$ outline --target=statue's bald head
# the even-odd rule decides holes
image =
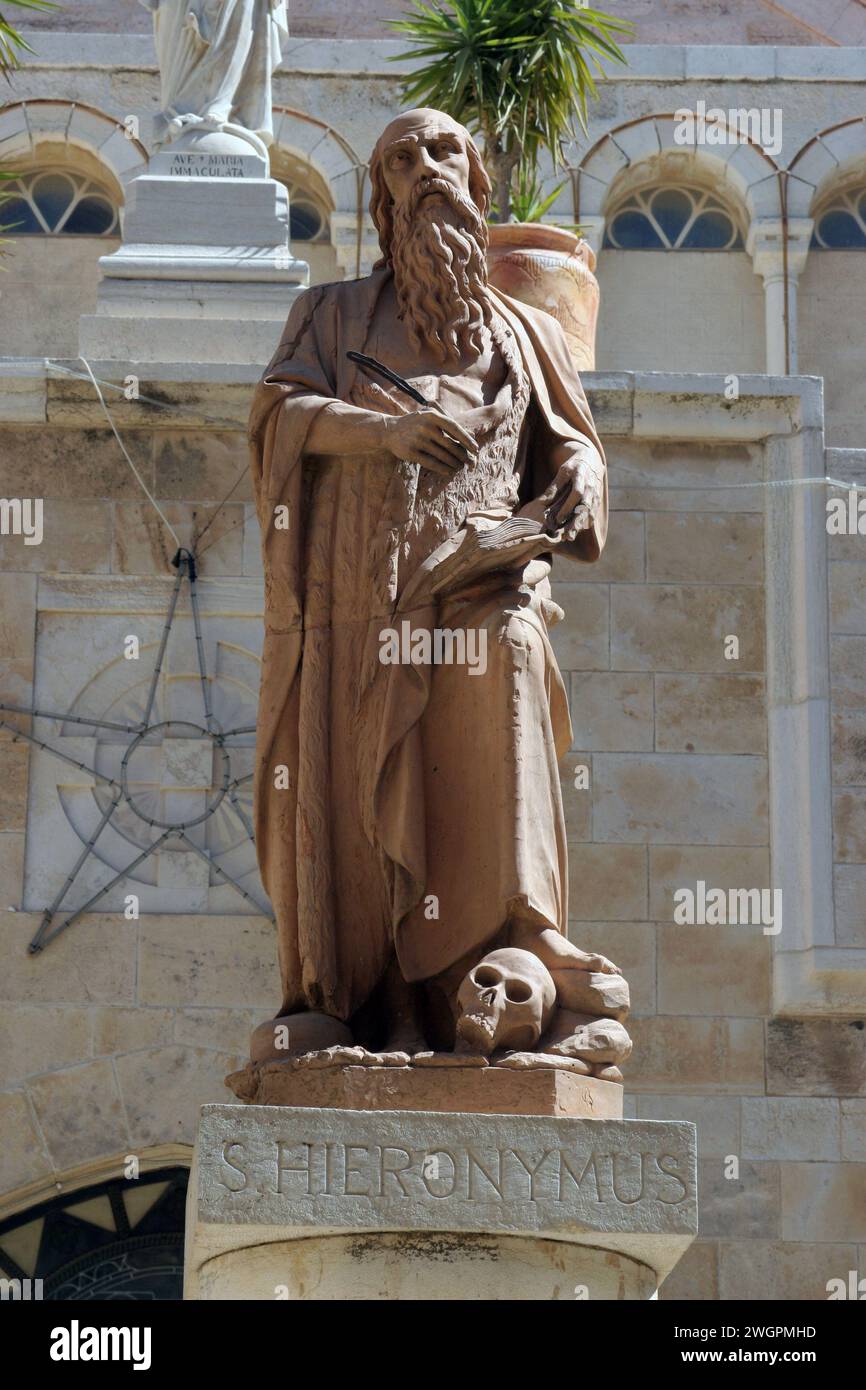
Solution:
[[[446,113],[430,108],[417,108],[401,114],[389,123],[377,142],[370,161],[371,195],[370,212],[377,229],[384,260],[390,262],[395,207],[417,198],[419,183],[437,178],[443,179],[472,201],[481,218],[485,219],[489,210],[491,185],[479,152],[468,130]]]
[[[396,116],[387,126],[378,140],[374,149],[373,158],[381,158],[388,147],[404,138],[420,138],[433,134],[450,134],[460,139],[466,145],[472,144],[472,138],[467,128],[446,113],[432,108],[417,108]]]

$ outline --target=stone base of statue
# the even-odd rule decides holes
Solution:
[[[547,1113],[514,1113],[264,1105],[204,1105],[188,1195],[185,1296],[189,1300],[649,1300],[697,1234],[694,1126],[687,1123],[576,1117],[555,1111],[556,1096],[541,1097]],[[595,1098],[576,1097],[571,1102],[592,1110],[607,1083],[583,1079]],[[461,1072],[433,1069],[441,1088]],[[546,1076],[544,1070],[513,1074],[520,1082]]]
[[[80,318],[80,353],[91,362],[131,369],[151,363],[248,364],[260,367],[271,358],[294,298],[309,281],[308,265],[293,258],[289,248],[289,202],[286,187],[268,176],[268,161],[237,141],[240,152],[199,144],[192,148],[174,148],[153,158],[146,174],[134,180],[128,189],[123,244],[116,252],[100,259],[102,273],[95,314]]]
[[[587,1075],[588,1068],[564,1058],[547,1058],[542,1054],[512,1054],[507,1064],[490,1064],[484,1057],[449,1053],[427,1053],[411,1059],[400,1054],[385,1054],[389,1062],[383,1066],[381,1054],[367,1053],[358,1065],[333,1065],[327,1051],[300,1058],[251,1064],[226,1078],[226,1086],[247,1104],[371,1110],[419,1110],[543,1115],[622,1119],[622,1084]]]

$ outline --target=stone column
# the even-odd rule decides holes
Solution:
[[[618,1085],[578,1078],[566,1089],[548,1072],[518,1074],[490,1066],[483,1089],[478,1076],[466,1082],[479,1109],[438,1111],[428,1108],[460,1072],[445,1067],[422,1082],[424,1108],[387,1108],[412,1094],[411,1067],[374,1080],[370,1074],[387,1068],[354,1067],[326,1082],[318,1072],[318,1097],[331,1105],[210,1105],[203,1107],[188,1198],[185,1298],[193,1300],[506,1300],[649,1300],[696,1235],[695,1129],[688,1123],[587,1117],[616,1108]],[[366,1074],[368,1096],[385,1108],[354,1109],[332,1104],[353,1085],[349,1072]],[[521,1091],[536,1113],[495,1113],[494,1106]]]
[[[766,371],[773,376],[796,375],[798,370],[797,335],[797,282],[806,262],[813,226],[812,218],[793,218],[787,222],[787,256],[785,250],[785,225],[781,219],[763,219],[752,223],[747,240],[747,251],[751,255],[755,272],[763,278],[765,295]]]

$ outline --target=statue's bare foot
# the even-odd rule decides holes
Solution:
[[[373,1067],[408,1067],[412,1060],[408,1052],[403,1050],[389,1048],[384,1050],[366,1053],[362,1065]]]
[[[577,969],[589,972],[622,975],[620,968],[604,956],[596,953],[586,953],[572,943],[561,933],[552,928],[539,929],[530,923],[515,922],[511,923],[510,942],[512,946],[529,951],[536,955],[551,972],[566,969]]]
[[[364,1065],[368,1054],[365,1048],[357,1046],[336,1045],[328,1048],[313,1050],[290,1059],[296,1068],[307,1068],[315,1070],[339,1066]]]
[[[568,1071],[583,1075],[591,1074],[592,1067],[580,1058],[563,1056],[545,1052],[537,1053],[522,1051],[511,1051],[493,1058],[491,1065],[514,1070],[559,1070]]]
[[[337,1067],[353,1066],[376,1067],[408,1067],[411,1060],[408,1053],[402,1050],[390,1049],[379,1051],[373,1051],[361,1046],[347,1046],[339,1045],[328,1048],[313,1050],[291,1059],[294,1067],[314,1070]]]

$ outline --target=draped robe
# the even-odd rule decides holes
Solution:
[[[139,0],[154,13],[154,32],[161,77],[160,141],[176,136],[185,125],[203,124],[207,128],[239,127],[257,134],[266,146],[273,141],[271,94],[272,75],[280,60],[282,41],[288,37],[287,0]]]
[[[557,762],[572,742],[567,699],[546,630],[561,613],[551,601],[544,556],[442,594],[436,592],[436,570],[473,528],[490,526],[545,490],[570,452],[588,442],[604,457],[565,337],[554,319],[494,291],[496,338],[507,368],[495,400],[459,416],[480,441],[480,465],[446,481],[386,455],[307,456],[305,443],[316,414],[334,399],[392,411],[407,408],[369,385],[345,353],[376,345],[378,297],[391,272],[383,268],[363,280],[316,287],[300,296],[254,398],[250,423],[251,467],[263,538],[266,608],[254,792],[256,843],[263,880],[276,914],[284,1013],[313,1007],[348,1021],[370,996],[395,952],[405,980],[429,980],[489,941],[514,917],[564,931],[567,918],[567,854]],[[486,632],[488,671],[476,677],[464,666],[382,665],[381,633],[408,618],[413,629],[460,628]],[[607,478],[595,523],[572,542],[550,540],[544,547],[592,562],[603,548],[607,526]],[[288,526],[275,525],[277,507]]]

